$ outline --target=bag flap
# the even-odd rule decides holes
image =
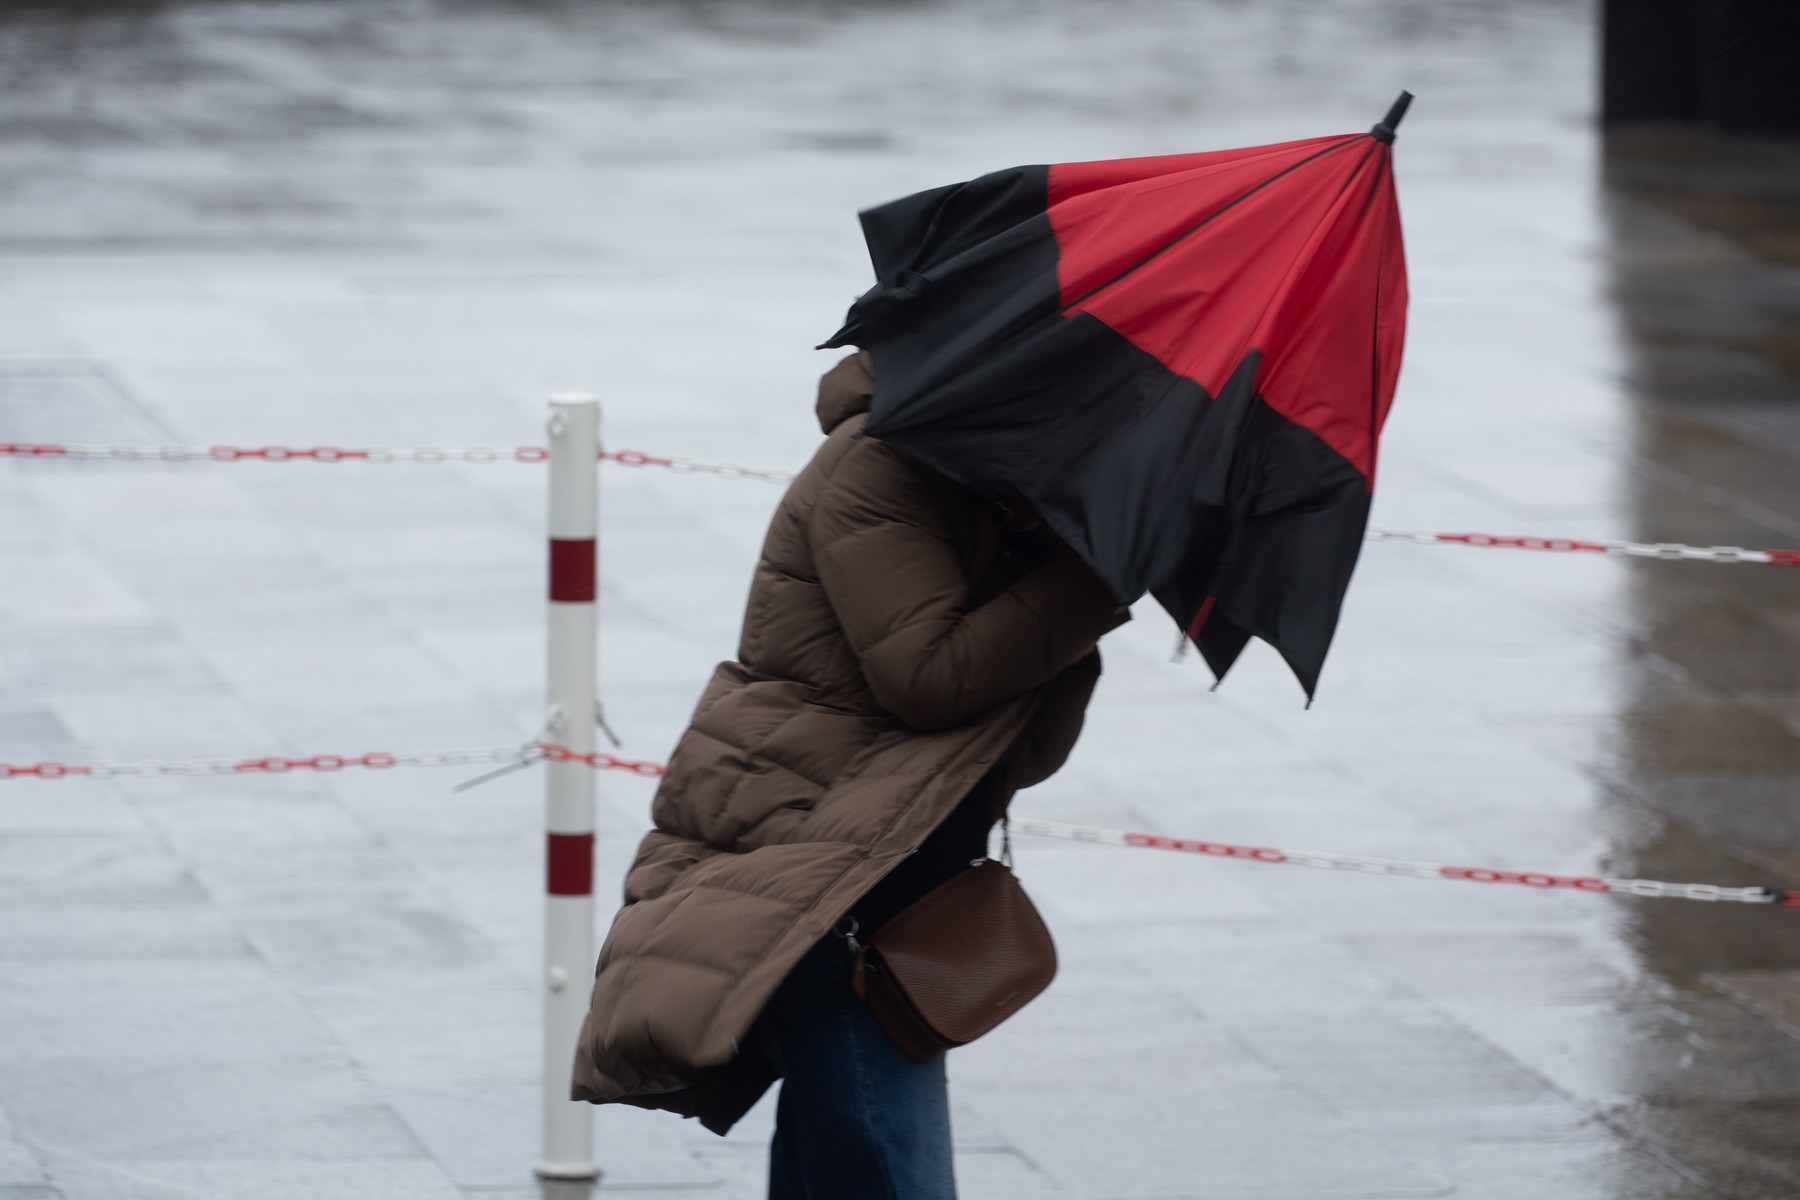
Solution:
[[[946,1038],[960,1044],[972,1041],[994,1028],[1043,991],[1055,976],[1056,956],[1050,933],[1013,873],[1001,862],[988,860],[957,875],[893,918],[871,941],[892,979],[923,1019]]]

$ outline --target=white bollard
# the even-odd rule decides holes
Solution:
[[[549,1179],[593,1179],[600,1173],[593,1159],[591,1106],[567,1098],[576,1038],[587,1007],[596,952],[593,892],[595,799],[594,771],[582,762],[546,762],[547,871],[546,876],[544,1051],[544,1141],[536,1175]],[[550,398],[548,475],[549,591],[547,642],[548,740],[584,754],[595,750],[597,626],[596,622],[599,416],[598,399],[585,393],[560,393]]]

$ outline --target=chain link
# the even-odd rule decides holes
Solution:
[[[786,484],[794,479],[794,473],[778,469],[753,467],[727,463],[711,463],[678,457],[656,456],[637,451],[623,450],[619,451],[603,451],[600,457],[627,466],[665,468],[673,473],[686,475],[707,474],[727,478]]]
[[[600,751],[585,753],[552,743],[542,743],[541,748],[544,758],[551,762],[572,762],[581,763],[597,769],[616,769],[647,777],[661,777],[665,772],[664,766],[655,762],[625,759]]]

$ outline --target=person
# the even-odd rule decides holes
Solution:
[[[1072,750],[1101,667],[1097,640],[1129,617],[1103,583],[1020,499],[983,496],[907,459],[863,430],[874,385],[869,355],[856,352],[822,378],[816,410],[827,439],[777,507],[753,578],[736,661],[719,664],[672,755],[600,958],[574,1064],[573,1098],[680,1112],[722,1135],[780,1078],[769,1178],[771,1200],[940,1200],[955,1196],[944,1059],[919,1064],[901,1055],[851,988],[851,930],[864,939],[914,901],[981,857],[1014,792],[1051,776]]]

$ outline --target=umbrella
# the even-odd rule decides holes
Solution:
[[[852,305],[845,326],[823,346],[857,345],[872,354],[876,387],[865,432],[952,478],[982,491],[1024,497],[1126,604],[1152,593],[1221,679],[1253,635],[1276,647],[1312,698],[1366,528],[1380,431],[1393,396],[1402,350],[1407,285],[1391,161],[1394,131],[1412,97],[1405,92],[1371,132],[1214,152],[1012,168],[902,198],[860,214],[878,283]]]

